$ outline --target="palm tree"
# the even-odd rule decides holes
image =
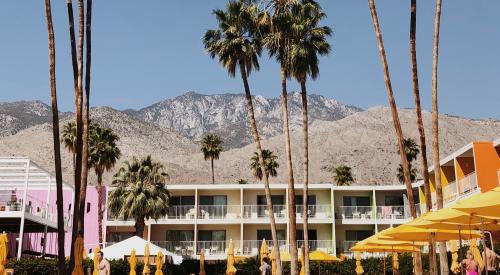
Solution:
[[[442,0],[436,0],[436,10],[434,22],[433,56],[432,77],[432,142],[433,152],[434,168],[437,209],[441,209],[443,206],[443,198],[441,178],[439,143],[439,126],[438,101],[437,72],[438,68],[439,40],[441,10]],[[438,243],[440,258],[440,266],[441,274],[446,275],[450,274],[447,265],[447,253],[445,242],[440,242]]]
[[[340,165],[338,166],[333,168],[333,172],[334,174],[333,179],[337,186],[349,186],[354,180],[351,167],[350,167],[346,165]]]
[[[50,86],[52,116],[54,160],[56,177],[57,216],[58,234],[58,275],[65,275],[65,257],[64,246],[65,236],[64,227],[63,192],[62,180],[61,157],[60,146],[59,125],[59,121],[57,97],[56,85],[55,64],[55,43],[51,7],[51,0],[45,0],[45,12],[47,23],[49,54],[49,64]]]
[[[281,99],[284,139],[285,143],[286,159],[288,175],[288,215],[290,224],[289,231],[289,238],[291,267],[291,274],[296,274],[298,268],[297,259],[296,220],[294,177],[293,172],[292,157],[288,116],[287,91],[287,79],[290,75],[290,58],[293,28],[293,17],[291,13],[290,3],[287,2],[275,1],[274,12],[267,24],[268,26],[268,32],[264,39],[264,44],[269,51],[270,56],[275,58],[280,64],[281,86]]]
[[[265,169],[265,164],[262,152],[262,148],[256,123],[251,93],[247,78],[253,69],[259,70],[258,58],[262,52],[260,26],[256,23],[267,16],[263,13],[254,5],[242,0],[238,1],[230,1],[227,5],[226,10],[216,10],[213,12],[216,17],[219,24],[218,29],[206,31],[204,38],[204,45],[206,50],[212,58],[218,57],[219,62],[225,67],[231,77],[234,77],[237,69],[239,69],[243,83],[246,97],[248,118],[252,131],[253,138],[255,143],[261,169]],[[272,238],[274,243],[278,243],[274,213],[269,185],[269,180],[266,173],[264,173],[263,181],[270,222]],[[281,275],[282,272],[279,248],[275,252],[277,268],[277,274]]]
[[[208,134],[203,138],[202,143],[201,151],[203,152],[204,159],[206,160],[210,160],[211,162],[212,181],[213,185],[215,183],[214,170],[214,160],[218,160],[221,153],[223,149],[221,145],[223,143],[219,136],[218,136],[214,134]]]
[[[303,0],[302,3],[293,5],[291,9],[292,17],[296,31],[294,37],[291,47],[291,73],[300,84],[301,88],[303,123],[304,149],[303,156],[304,165],[303,198],[303,232],[304,243],[308,244],[308,193],[309,173],[308,134],[308,111],[306,82],[308,76],[315,80],[319,73],[319,62],[318,55],[327,55],[330,51],[330,45],[325,39],[331,35],[331,29],[326,26],[318,27],[320,20],[326,17],[319,4],[311,0]],[[307,275],[310,274],[309,261],[309,248],[306,244],[305,248],[305,270]]]
[[[99,243],[102,245],[103,241],[102,224],[104,211],[102,206],[103,198],[102,177],[105,171],[110,171],[114,166],[121,155],[121,153],[117,145],[119,138],[111,129],[101,127],[96,123],[91,124],[89,154],[89,166],[93,168],[97,177],[97,184],[96,188],[98,193],[98,227]]]
[[[405,138],[403,144],[404,142],[404,149],[408,164],[408,168],[410,172],[410,178],[413,183],[416,179],[417,175],[417,170],[412,166],[413,162],[417,157],[420,152],[419,148],[415,141],[411,138]],[[401,164],[400,164],[398,168],[397,173],[398,180],[402,183],[404,183],[404,179],[403,168]]]
[[[280,167],[277,161],[278,157],[271,151],[265,148],[262,152],[262,156],[264,160],[264,168],[266,175],[265,175],[268,179],[270,175],[272,177],[277,177],[277,169]],[[254,152],[254,154],[251,158],[250,163],[250,167],[255,178],[262,180],[264,175],[263,175],[261,167],[259,160],[259,156],[258,152]]]
[[[164,168],[161,163],[153,161],[149,155],[139,160],[135,156],[129,161],[125,161],[124,165],[114,176],[112,186],[115,187],[109,194],[108,208],[113,216],[123,218],[126,220],[130,218],[135,219],[135,232],[136,236],[143,236],[146,219],[158,219],[166,215],[168,211],[170,194],[166,188],[166,181],[168,178],[168,174],[164,172]]]
[[[72,153],[73,166],[77,165],[76,164],[75,162],[76,152],[76,124],[74,121],[70,121],[63,125],[63,129],[61,135],[61,142],[67,150],[71,153]]]
[[[407,160],[404,152],[403,135],[396,105],[392,89],[387,59],[384,46],[375,5],[374,0],[368,0],[368,2],[376,36],[379,50],[381,63],[384,75],[392,117],[395,129],[401,161],[403,168],[403,172],[410,209],[411,214],[413,218],[416,218],[416,208],[414,202],[413,193]],[[417,274],[422,274],[422,266],[420,257],[416,257],[415,269]]]
[[[423,180],[425,203],[427,212],[431,211],[432,205],[431,192],[430,190],[429,175],[427,157],[427,152],[425,132],[423,121],[419,88],[416,46],[416,29],[417,7],[417,0],[411,0],[410,7],[411,14],[410,19],[410,49],[412,72],[413,92],[414,96],[416,116],[420,142],[421,166]],[[433,273],[437,275],[437,268],[435,258],[435,241],[429,241],[429,265]]]
[[[74,264],[74,243],[77,238],[80,220],[79,216],[80,213],[79,208],[80,204],[81,182],[82,170],[83,132],[82,103],[83,99],[82,90],[83,58],[83,27],[84,23],[83,0],[78,0],[79,16],[79,32],[78,55],[77,54],[77,48],[75,38],[75,34],[73,10],[72,0],[67,0],[67,5],[69,26],[73,74],[73,79],[75,99],[76,134],[74,164],[74,191],[75,193],[73,205],[72,235],[71,240],[71,250],[69,266],[69,270],[73,270]]]

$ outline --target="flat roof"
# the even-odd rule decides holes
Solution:
[[[177,183],[175,184],[167,184],[167,188],[170,190],[193,190],[197,189],[200,190],[238,190],[242,189],[249,190],[263,190],[265,186],[261,183],[238,184],[234,183],[226,184],[183,184]],[[334,189],[332,190],[357,191],[371,191],[406,190],[405,185],[361,185],[339,186],[329,183],[319,183],[314,184],[309,184],[308,188],[312,190],[327,190]],[[274,190],[279,189],[287,189],[288,184],[277,183],[279,184],[270,184],[270,189]],[[295,184],[295,189],[300,190],[303,188],[303,184]],[[414,189],[421,185],[418,182],[411,185]]]

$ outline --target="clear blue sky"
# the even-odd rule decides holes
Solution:
[[[240,78],[230,79],[220,65],[205,54],[200,39],[206,30],[215,26],[212,9],[225,6],[226,0],[172,0],[164,1],[100,0],[94,2],[93,17],[92,106],[108,105],[119,109],[143,107],[166,98],[170,98],[191,90],[207,94],[243,91]],[[444,0],[442,16],[439,75],[440,108],[441,112],[475,118],[500,118],[500,53],[500,16],[500,1]],[[322,5],[329,17],[323,22],[333,28],[334,34],[331,40],[333,51],[331,55],[321,60],[321,75],[318,80],[309,84],[309,91],[365,108],[377,105],[387,105],[387,97],[367,1],[323,0]],[[0,7],[0,101],[8,101],[40,99],[49,103],[47,32],[42,1],[2,0]],[[409,15],[409,1],[377,0],[377,6],[389,61],[395,94],[400,107],[413,107],[408,43]],[[72,83],[66,7],[64,0],[53,0],[57,59],[57,81],[61,110],[72,110]],[[430,110],[430,99],[434,0],[419,1],[417,41],[421,89],[424,108]],[[265,55],[261,59],[261,71],[252,75],[250,84],[254,93],[270,97],[279,96],[279,67]],[[290,81],[290,91],[299,87]]]

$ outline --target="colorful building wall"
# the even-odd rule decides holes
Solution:
[[[499,181],[497,172],[500,168],[500,159],[497,152],[493,146],[493,142],[474,142],[473,145],[477,179],[478,185],[482,192],[486,192],[499,185]]]

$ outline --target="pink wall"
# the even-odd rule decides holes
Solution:
[[[98,242],[98,215],[97,206],[98,196],[95,186],[88,186],[86,201],[89,207],[85,209],[85,233],[84,240],[85,246],[94,247]],[[25,233],[23,239],[23,250],[27,250],[41,253],[43,249],[42,242],[43,232],[35,233]],[[37,209],[42,207],[42,202],[45,202],[47,197],[47,190],[30,190],[28,193],[27,203],[31,202],[32,213],[36,213]],[[47,233],[47,240],[46,253],[50,255],[57,255],[57,233]],[[55,190],[51,190],[49,204],[49,217],[55,222],[57,222],[56,209],[56,194]],[[64,201],[63,206],[66,216],[71,206],[73,199],[73,190],[65,190],[63,193]],[[16,247],[16,239],[19,233],[11,233],[9,236],[9,252],[10,256],[15,256],[17,252]],[[71,229],[69,226],[65,236],[65,255],[70,255]],[[16,194],[19,200],[23,196],[22,191],[17,190]],[[102,205],[106,205],[104,196]],[[104,190],[103,194],[106,194]]]

